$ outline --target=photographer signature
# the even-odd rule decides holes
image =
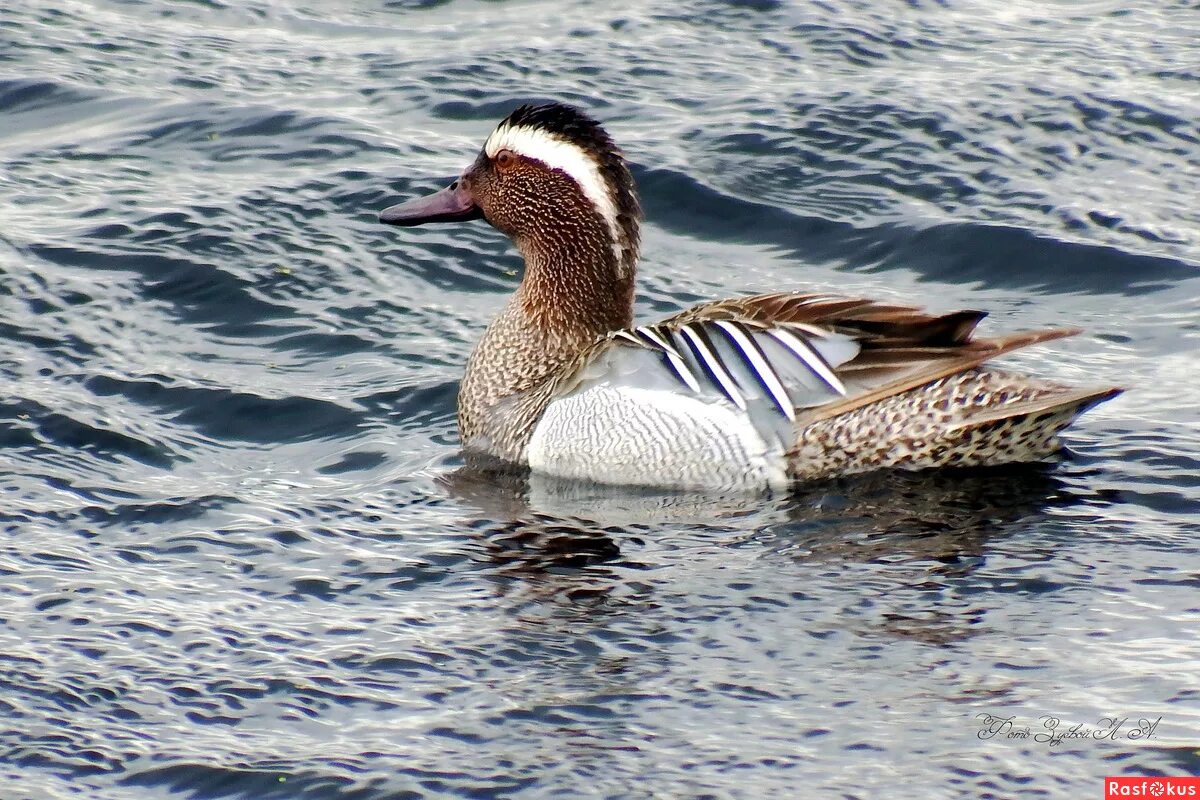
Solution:
[[[976,737],[982,740],[1003,739],[1028,739],[1054,747],[1068,740],[1082,739],[1118,741],[1152,739],[1161,720],[1161,716],[1153,720],[1141,718],[1131,725],[1128,717],[1101,717],[1095,725],[1083,723],[1069,724],[1052,715],[1043,715],[1038,718],[1040,725],[1032,727],[1017,720],[1015,715],[1006,717],[983,712],[976,715],[981,725]]]

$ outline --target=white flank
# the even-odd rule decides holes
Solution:
[[[573,180],[595,207],[608,226],[612,237],[614,251],[619,261],[624,249],[620,243],[615,200],[600,171],[599,164],[585,151],[573,143],[539,128],[501,124],[487,139],[484,149],[489,158],[494,158],[497,153],[504,149],[541,162],[550,168],[560,170]]]
[[[535,428],[524,455],[534,472],[563,478],[613,484],[667,487],[696,490],[761,491],[768,488],[780,490],[788,487],[784,441],[759,431],[748,416],[725,404],[676,392],[615,385],[603,381],[551,402]]]

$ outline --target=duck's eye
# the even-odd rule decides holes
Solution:
[[[506,169],[512,166],[516,163],[516,156],[509,150],[505,149],[499,151],[494,158],[494,162],[496,166],[502,169]]]

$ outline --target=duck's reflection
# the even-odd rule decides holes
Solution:
[[[452,496],[481,513],[471,526],[485,532],[492,555],[504,562],[524,562],[529,568],[580,567],[621,558],[621,543],[653,536],[664,527],[685,527],[738,541],[754,537],[778,552],[807,560],[869,561],[877,558],[933,560],[947,571],[970,569],[989,541],[1017,521],[1063,501],[1064,490],[1049,466],[1028,464],[967,470],[884,471],[801,486],[788,495],[768,497],[671,492],[564,481],[517,471],[491,461],[473,461],[440,479]]]
[[[881,472],[804,486],[783,497],[721,496],[658,492],[553,481],[476,462],[443,478],[446,487],[460,502],[479,511],[470,523],[483,558],[490,562],[496,591],[516,602],[514,619],[542,635],[567,635],[579,624],[591,625],[658,607],[664,585],[653,576],[676,556],[662,551],[679,547],[678,558],[707,558],[706,545],[719,549],[752,546],[760,553],[764,570],[780,569],[781,558],[795,563],[789,570],[816,580],[815,584],[798,584],[787,600],[805,606],[804,596],[813,591],[812,603],[825,607],[847,603],[847,623],[862,636],[916,640],[939,646],[963,641],[985,630],[978,605],[961,602],[960,588],[975,582],[973,574],[1003,539],[1021,532],[1047,507],[1072,501],[1050,467],[1034,465],[920,472]]]

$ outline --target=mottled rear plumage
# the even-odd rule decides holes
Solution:
[[[479,158],[451,187],[433,198],[404,204],[385,211],[385,221],[405,225],[481,214],[513,239],[527,260],[521,288],[485,333],[469,362],[458,400],[464,447],[555,475],[608,483],[748,490],[785,487],[791,482],[890,467],[975,466],[1046,458],[1058,450],[1057,433],[1089,407],[1120,392],[1111,388],[1081,390],[997,370],[986,363],[1013,350],[1077,333],[1075,329],[1050,329],[989,338],[975,336],[983,311],[930,314],[914,307],[828,294],[776,293],[703,303],[652,325],[632,326],[632,288],[640,212],[630,173],[619,150],[595,121],[571,107],[554,104],[518,108],[490,135]]]
[[[888,468],[919,469],[950,466],[965,467],[1040,460],[1054,456],[1061,447],[1056,435],[1086,409],[1119,393],[1118,389],[1079,390],[990,368],[971,368],[835,415],[809,421],[798,427],[796,442],[786,455],[791,479],[808,480]]]

